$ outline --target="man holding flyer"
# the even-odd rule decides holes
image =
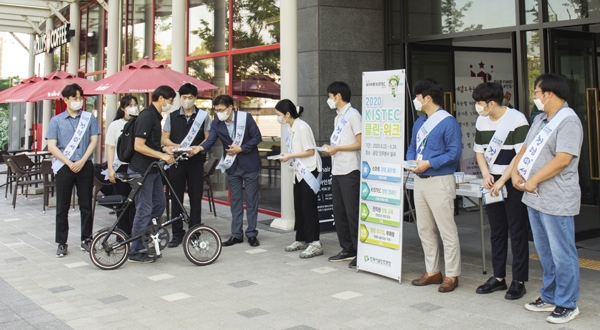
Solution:
[[[535,81],[534,102],[544,113],[537,116],[532,124],[523,146],[515,159],[515,166],[512,171],[512,183],[515,188],[524,192],[523,201],[527,206],[536,249],[543,269],[543,286],[540,290],[541,294],[537,300],[525,305],[526,310],[552,312],[547,318],[547,322],[560,324],[568,322],[580,314],[576,303],[580,293],[580,274],[577,251],[575,246],[574,217],[580,212],[581,195],[578,172],[578,166],[583,136],[582,124],[574,110],[569,107],[565,100],[570,92],[565,78],[549,73],[540,75]]]
[[[174,216],[180,215],[182,211],[179,203],[175,202],[177,197],[183,204],[186,187],[189,197],[191,209],[189,228],[201,223],[201,212],[204,178],[203,173],[206,154],[200,152],[199,144],[205,140],[209,134],[211,121],[207,112],[196,108],[194,104],[198,91],[197,87],[189,83],[180,86],[179,93],[182,105],[180,109],[172,112],[165,118],[162,135],[162,144],[167,147],[188,147],[192,149],[188,154],[188,160],[181,162],[176,166],[170,166],[168,172],[173,189],[172,196],[172,212]],[[183,221],[175,221],[172,226],[173,236],[167,247],[174,248],[181,244],[185,233],[183,226]]]
[[[70,205],[70,197],[74,187],[76,185],[79,203],[81,222],[81,249],[89,252],[91,242],[93,226],[92,210],[93,166],[91,158],[98,141],[98,137],[101,133],[95,117],[89,112],[82,110],[84,103],[82,88],[76,84],[66,85],[62,92],[63,98],[67,106],[67,110],[53,117],[50,121],[46,135],[48,150],[54,157],[52,168],[56,176],[56,242],[58,246],[56,257],[64,257],[67,253],[67,243],[69,227],[68,218],[68,213]]]
[[[244,233],[243,228],[243,195],[245,191],[246,203],[246,211],[248,226],[245,232],[249,245],[255,247],[260,245],[257,237],[258,233],[256,229],[258,213],[258,182],[261,164],[257,146],[262,140],[262,136],[258,127],[251,115],[245,112],[233,110],[233,98],[228,95],[218,95],[213,102],[213,106],[218,119],[212,122],[209,137],[200,145],[201,151],[208,150],[220,139],[224,147],[223,154],[217,168],[226,173],[231,196],[231,211],[232,215],[231,236],[227,241],[223,242],[223,246],[229,246],[243,242]]]
[[[494,82],[486,82],[477,86],[472,93],[473,98],[476,102],[475,107],[479,117],[477,117],[474,149],[478,165],[483,176],[483,201],[485,205],[491,231],[492,259],[494,274],[488,281],[476,289],[477,294],[486,294],[501,290],[507,290],[507,284],[505,280],[509,233],[511,242],[512,260],[512,282],[504,298],[512,300],[521,298],[526,292],[524,282],[528,280],[529,251],[528,238],[528,226],[527,207],[521,202],[523,193],[512,186],[511,175],[514,164],[513,159],[521,149],[529,128],[527,118],[518,110],[502,106],[504,92],[501,84]]]
[[[460,127],[456,119],[440,107],[443,102],[443,90],[440,83],[432,79],[427,78],[417,82],[414,86],[415,99],[413,101],[416,109],[425,113],[417,119],[413,127],[411,141],[407,151],[406,159],[416,162],[416,168],[408,169],[416,174],[414,181],[414,195],[418,233],[424,250],[426,271],[421,278],[413,280],[412,285],[421,286],[432,284],[440,284],[438,292],[452,292],[458,285],[458,277],[461,272],[461,263],[460,246],[456,224],[454,220],[454,200],[456,196],[454,174],[460,159],[462,148],[462,135]],[[443,242],[446,277],[442,276],[439,265],[439,246],[438,229]]]

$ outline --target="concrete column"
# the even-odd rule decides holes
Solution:
[[[121,22],[119,14],[119,9],[121,5],[121,0],[112,0],[109,2],[108,17],[107,45],[108,49],[117,50],[119,47],[121,37]],[[117,110],[117,94],[105,94],[106,102],[105,119],[106,127],[109,126],[116,114]],[[107,71],[105,77],[111,76],[119,71],[118,61],[119,62],[120,53],[113,51],[109,51],[107,54]]]
[[[281,34],[280,38],[281,42],[281,99],[289,99],[297,105],[298,99],[298,72],[297,19],[297,0],[281,1],[280,10]],[[276,219],[272,222],[271,227],[284,230],[293,230],[295,221],[293,191],[293,170],[289,167],[288,163],[282,163],[281,168],[281,218]],[[288,152],[285,142],[282,137],[281,146],[283,152]],[[283,130],[287,129],[289,125],[282,125],[282,132],[281,136],[283,137]]]
[[[154,19],[153,14],[153,8],[152,10],[153,0],[146,0],[144,8],[144,25],[145,30],[144,33],[144,52],[143,57],[153,58],[154,49],[152,49],[152,38],[154,37],[153,22]]]
[[[213,52],[217,52],[225,50],[225,44],[226,42],[225,37],[228,30],[227,21],[227,11],[228,7],[225,0],[215,0],[214,7],[214,33]],[[222,93],[227,93],[226,84],[227,84],[225,74],[227,67],[227,58],[225,57],[214,58],[214,74],[212,83],[219,88]]]
[[[171,67],[173,70],[184,73],[185,68],[186,46],[185,48],[186,14],[186,1],[172,1],[172,38],[171,42],[172,44]]]
[[[43,101],[42,125],[42,141],[38,141],[38,146],[41,142],[43,148],[47,145],[45,138],[49,122],[52,116],[52,101],[48,100]],[[44,75],[51,73],[54,69],[54,60],[53,62],[54,54],[51,52],[46,52],[44,55]],[[53,28],[53,19],[49,17],[46,21],[46,34],[49,35]]]
[[[25,139],[25,145],[21,146],[27,149],[29,146],[29,139],[33,132],[31,131],[33,122],[34,103],[30,102],[26,103],[25,126],[25,130],[24,135]],[[29,47],[28,77],[32,77],[35,73],[35,53],[34,49],[35,39],[35,34],[30,34]]]
[[[76,75],[80,66],[79,52],[80,38],[81,33],[80,24],[80,6],[79,1],[75,1],[70,4],[70,11],[69,15],[70,29],[75,31],[75,35],[70,39],[69,44],[68,66],[67,71],[72,74]]]

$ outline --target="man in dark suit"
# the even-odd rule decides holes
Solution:
[[[227,172],[227,179],[231,196],[231,210],[232,214],[231,237],[222,244],[228,246],[243,242],[243,191],[246,191],[246,211],[248,226],[245,233],[251,246],[260,246],[257,237],[258,231],[256,230],[258,210],[258,182],[261,163],[257,146],[262,140],[260,131],[251,115],[241,111],[233,111],[233,99],[228,95],[218,95],[212,103],[218,119],[212,122],[209,137],[200,146],[202,151],[209,150],[219,138],[225,148],[220,162],[217,167],[223,172]]]

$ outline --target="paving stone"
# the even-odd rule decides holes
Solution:
[[[242,288],[254,285],[256,285],[256,283],[246,280],[241,281],[227,284],[229,285],[236,288]]]
[[[20,256],[22,257],[17,257],[5,259],[5,262],[10,263],[11,263],[27,260],[27,258]]]
[[[54,293],[58,293],[67,291],[74,290],[74,288],[70,286],[61,286],[59,287],[51,288],[48,290]]]
[[[425,302],[423,303],[422,303],[410,306],[411,307],[419,310],[423,312],[429,312],[437,310],[443,307],[437,305],[426,302]]]
[[[309,326],[305,325],[299,325],[301,326],[297,326],[290,328],[285,329],[287,330],[318,330],[315,328],[313,328]]]
[[[184,299],[185,299],[193,297],[185,293],[174,293],[176,294],[164,295],[166,296],[161,296],[161,298],[167,301],[171,302]]]
[[[350,291],[345,291],[335,294],[333,294],[332,297],[343,300],[347,300],[358,297],[362,296],[362,294]]]
[[[269,314],[268,312],[261,309],[256,308],[254,309],[247,310],[243,311],[237,313],[241,315],[242,315],[248,318],[251,318],[263,315]]]
[[[174,276],[169,274],[162,274],[158,275],[154,275],[147,278],[153,281],[159,281],[167,279],[174,278]]]
[[[105,304],[109,304],[121,301],[128,300],[128,298],[124,296],[120,295],[114,295],[116,296],[111,296],[99,299],[99,301],[103,302]]]
[[[26,235],[29,233],[25,231],[19,231],[21,232],[15,232],[10,234],[14,236]]]

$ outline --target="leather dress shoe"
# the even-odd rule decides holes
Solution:
[[[432,284],[441,284],[443,279],[441,273],[439,272],[430,276],[429,276],[427,272],[425,272],[421,278],[413,280],[411,283],[415,286],[422,286]]]
[[[255,247],[260,245],[259,241],[258,241],[257,237],[253,236],[255,237],[249,237],[248,240],[249,245]]]
[[[174,248],[178,246],[182,243],[183,237],[184,236],[173,236],[172,240],[168,243],[168,247],[170,248]]]
[[[346,251],[342,250],[341,252],[334,256],[328,258],[328,261],[331,262],[352,261],[356,256],[356,251]]]
[[[513,280],[511,283],[510,287],[505,296],[505,299],[512,300],[520,299],[527,292],[524,283],[520,283],[519,281]]]
[[[476,293],[481,294],[486,294],[491,293],[495,291],[502,290],[506,290],[507,288],[506,281],[499,281],[496,277],[492,276],[484,284],[480,286],[476,289]]]
[[[455,290],[458,285],[458,277],[453,277],[455,278],[449,277],[445,277],[442,283],[438,289],[438,292],[446,293],[447,292],[451,292]]]
[[[243,241],[243,239],[237,238],[233,236],[231,236],[228,240],[222,243],[223,246],[231,246],[236,244],[244,242]]]

